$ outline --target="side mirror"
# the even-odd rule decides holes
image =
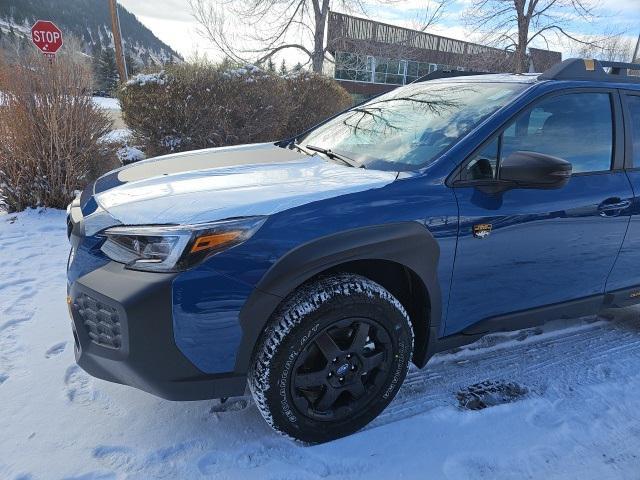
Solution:
[[[500,166],[500,180],[515,183],[518,187],[525,188],[554,189],[560,188],[567,184],[570,178],[572,171],[572,167],[571,163],[560,158],[544,154],[528,151],[516,151],[503,160]]]

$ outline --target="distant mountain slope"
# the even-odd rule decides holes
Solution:
[[[0,29],[6,34],[12,26],[17,35],[26,34],[36,19],[52,20],[63,30],[63,34],[72,34],[80,39],[87,53],[94,54],[113,45],[109,8],[107,0],[0,0]],[[127,51],[142,64],[163,63],[180,59],[180,55],[159,39],[132,14],[119,4],[119,14],[123,39]]]

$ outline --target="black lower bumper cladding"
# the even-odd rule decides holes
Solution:
[[[192,364],[176,347],[173,334],[171,285],[174,275],[130,271],[114,261],[82,277],[69,287],[69,305],[73,322],[76,362],[86,371],[93,376],[109,381],[132,386],[169,400],[198,400],[243,395],[246,384],[246,375],[233,373],[212,375],[204,373]]]

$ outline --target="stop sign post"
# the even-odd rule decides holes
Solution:
[[[53,22],[44,20],[39,20],[32,26],[31,31],[32,41],[48,58],[53,58],[63,44],[62,33],[61,31]]]

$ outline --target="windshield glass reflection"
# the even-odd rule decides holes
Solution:
[[[411,170],[428,165],[474,127],[517,95],[527,85],[512,83],[419,83],[400,88],[351,109],[318,128],[299,141],[301,145],[312,144],[348,157],[369,168],[388,170]]]

